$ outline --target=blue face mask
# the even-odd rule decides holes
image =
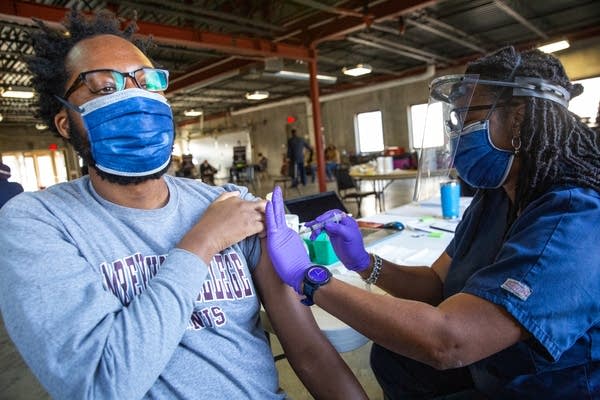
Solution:
[[[82,113],[83,121],[87,130],[92,154],[97,168],[103,171],[114,175],[131,177],[146,176],[161,171],[169,164],[171,155],[174,137],[174,130],[172,112],[165,97],[159,94],[136,88],[132,88],[97,98],[83,104],[78,111]]]
[[[454,161],[454,165],[459,175],[466,183],[475,188],[486,189],[498,188],[504,183],[510,170],[514,157],[514,152],[497,148],[492,142],[490,138],[489,125],[489,120],[484,120],[469,125],[463,128],[460,134],[450,139],[452,152],[455,152]]]

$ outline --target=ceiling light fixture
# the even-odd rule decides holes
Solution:
[[[36,123],[35,126],[36,129],[39,130],[44,130],[48,129],[48,126],[46,124],[42,123]]]
[[[346,75],[354,76],[355,77],[364,75],[368,74],[372,72],[372,67],[368,64],[357,64],[357,65],[349,67],[344,67],[341,71]]]
[[[560,41],[559,41],[540,46],[537,48],[541,51],[547,53],[551,53],[569,48],[570,47],[570,43],[566,40],[562,40]]]
[[[186,110],[184,111],[184,115],[188,117],[195,117],[199,116],[203,114],[203,112],[204,111],[191,109],[192,110]]]
[[[2,91],[1,96],[7,98],[13,98],[28,99],[33,98],[34,94],[35,94],[33,89],[28,87],[20,86],[12,86]]]
[[[309,80],[310,76],[307,72],[301,72],[285,70],[281,70],[274,73],[274,75],[291,79],[304,80]],[[321,81],[327,83],[334,83],[337,81],[337,77],[329,75],[317,74],[316,76],[318,81]]]
[[[245,93],[245,98],[249,100],[261,100],[265,99],[269,97],[269,92],[265,91],[256,90],[256,91]]]
[[[3,119],[3,116],[4,115],[0,114],[0,123]]]

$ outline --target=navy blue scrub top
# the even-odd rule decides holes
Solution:
[[[460,292],[470,293],[504,307],[533,337],[469,366],[477,388],[492,398],[579,399],[600,398],[600,194],[590,189],[561,187],[553,189],[530,204],[506,231],[509,200],[503,189],[479,191],[473,200],[446,251],[453,258],[444,287],[444,298]]]

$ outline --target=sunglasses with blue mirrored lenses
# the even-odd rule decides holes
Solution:
[[[143,89],[154,92],[167,90],[168,84],[168,79],[169,75],[168,70],[152,68],[142,68],[129,72],[122,72],[110,69],[102,69],[87,71],[80,73],[75,81],[65,93],[64,98],[66,99],[78,88],[81,83],[85,84],[93,94],[106,95],[114,93],[125,89],[126,85],[126,79],[130,77],[137,87]]]

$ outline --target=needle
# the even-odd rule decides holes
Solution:
[[[351,214],[341,213],[337,213],[325,221],[321,222],[319,222],[309,227],[305,226],[299,233],[301,234],[309,232],[311,232],[322,229],[325,225],[326,223],[333,222],[337,223],[341,221],[345,216],[351,216]]]

